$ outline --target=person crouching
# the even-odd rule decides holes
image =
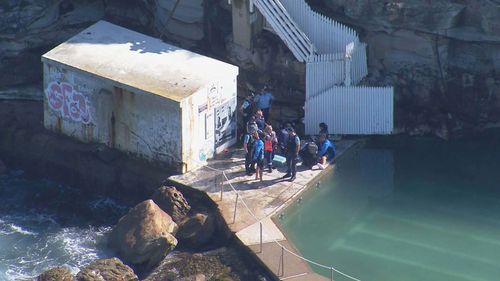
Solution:
[[[252,161],[256,166],[256,175],[255,180],[260,179],[261,182],[263,179],[264,157],[264,142],[260,139],[259,134],[258,132],[254,131],[253,133],[253,137],[255,140],[252,156]]]
[[[336,152],[334,144],[329,140],[327,139],[327,135],[323,133],[321,133],[319,139],[319,143],[318,147],[320,148],[318,152],[318,166],[320,169],[324,169],[324,165],[325,165],[327,161],[331,161],[336,155]]]

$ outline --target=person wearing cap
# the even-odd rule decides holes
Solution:
[[[250,93],[245,99],[242,104],[240,108],[240,111],[243,117],[243,121],[245,125],[247,124],[250,119],[253,115],[254,109],[253,104],[254,94],[252,93]]]
[[[286,174],[281,178],[285,179],[290,177],[289,181],[294,181],[296,177],[296,166],[300,149],[300,139],[296,134],[294,129],[290,127],[286,130],[288,130],[288,139],[285,147],[286,157],[287,170]]]

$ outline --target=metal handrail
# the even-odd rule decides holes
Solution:
[[[326,269],[331,271],[331,280],[333,281],[334,273],[337,273],[351,280],[357,281],[361,281],[361,280],[345,273],[339,270],[332,266],[327,266],[304,257],[295,253],[287,248],[281,243],[277,240],[273,238],[273,242],[280,246],[282,250],[281,265],[282,263],[282,272],[284,276],[284,269],[283,250],[298,258],[306,262],[321,268]],[[260,223],[260,250],[262,253],[262,237],[263,227],[260,219],[258,219],[245,202],[242,197],[240,198],[239,193],[234,187],[227,176],[224,170],[222,170],[205,165],[205,167],[214,171],[221,172],[227,184],[231,187],[232,191],[236,193],[236,198],[233,219],[234,224],[236,217],[237,204],[239,200],[247,210],[251,216],[255,221]],[[221,201],[223,192],[224,184],[221,184]]]

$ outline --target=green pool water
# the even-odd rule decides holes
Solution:
[[[414,139],[399,137],[373,139],[361,148],[349,151],[340,159],[334,172],[322,180],[319,189],[314,188],[284,212],[280,222],[287,235],[304,256],[323,264],[332,266],[362,280],[385,281],[391,280],[404,281],[487,281],[500,281],[500,133],[491,132],[483,135],[449,142],[432,139]],[[319,273],[330,277],[330,272],[312,267]],[[349,280],[337,275],[335,280]]]

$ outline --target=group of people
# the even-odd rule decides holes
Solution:
[[[274,168],[273,165],[273,160],[277,154],[285,155],[287,171],[283,178],[293,182],[296,178],[297,164],[300,155],[308,167],[313,161],[322,170],[326,162],[332,160],[336,153],[334,145],[328,138],[328,126],[324,123],[320,124],[319,138],[317,142],[310,142],[301,147],[301,141],[295,130],[291,124],[287,123],[276,133],[271,125],[269,121],[271,105],[274,98],[269,90],[266,86],[263,92],[256,96],[252,94],[247,97],[240,108],[240,111],[243,117],[244,127],[243,148],[245,151],[245,168],[247,175],[253,175],[255,172],[255,179],[262,181],[263,173],[266,168],[270,174]],[[312,152],[308,149],[312,143],[316,145],[316,151]]]

